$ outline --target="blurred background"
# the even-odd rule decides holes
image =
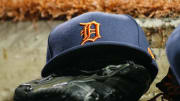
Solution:
[[[157,58],[158,65],[160,70],[156,79],[149,90],[139,101],[146,101],[150,99],[156,95],[160,92],[154,85],[161,80],[167,73],[169,66],[166,56],[165,51],[165,44],[168,38],[171,33],[180,23],[180,0],[0,0],[0,101],[12,101],[13,95],[15,89],[18,85],[40,77],[41,70],[45,64],[47,43],[48,36],[52,29],[56,26],[78,15],[82,14],[86,12],[94,11],[98,11],[117,14],[128,14],[134,17],[138,23],[142,27],[146,34],[146,36]]]

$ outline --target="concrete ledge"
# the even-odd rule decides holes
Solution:
[[[158,28],[161,27],[167,26],[165,27],[172,26],[177,27],[180,23],[180,18],[173,18],[175,19],[171,18],[166,18],[156,19],[158,18],[152,19],[148,18],[144,19],[140,18],[141,19],[135,19],[140,26],[147,28],[158,27]]]
[[[151,47],[156,48],[164,48],[165,46],[165,44],[168,38],[171,33],[180,23],[180,18],[173,19],[169,18],[166,18],[162,19],[136,19],[137,23],[142,27],[146,34],[148,40],[151,46]]]

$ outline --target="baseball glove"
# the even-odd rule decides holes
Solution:
[[[164,99],[168,100],[169,101],[180,101],[180,87],[176,79],[176,78],[172,72],[170,68],[168,72],[168,74],[160,81],[162,82],[157,83],[156,86],[158,88],[163,92],[156,95],[158,96],[156,96],[149,101],[156,101],[156,100],[159,96],[163,96],[161,97],[162,101],[164,101]]]
[[[68,76],[60,77],[57,75],[53,74],[47,77],[40,79],[34,80],[30,82],[21,85],[16,88],[14,96],[14,101],[136,101],[147,91],[149,87],[152,82],[149,72],[144,66],[138,65],[132,62],[127,62],[127,63],[119,65],[109,65],[102,69],[94,72],[89,73],[88,71],[80,71],[84,73],[81,74],[86,74],[87,72],[87,75],[72,76]]]

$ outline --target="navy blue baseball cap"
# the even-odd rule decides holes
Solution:
[[[167,42],[166,45],[166,51],[167,55],[170,65],[171,68],[173,72],[176,77],[179,84],[180,84],[180,26],[178,26],[172,33],[169,37]]]
[[[154,56],[150,48],[144,33],[143,31],[133,18],[128,15],[112,14],[105,13],[99,12],[89,12],[76,17],[59,25],[54,29],[52,31],[49,36],[48,41],[47,58],[47,62],[45,66],[42,71],[42,77],[45,77],[53,73],[57,73],[60,75],[71,75],[73,70],[76,74],[79,70],[92,71],[103,68],[102,64],[103,65],[114,64],[119,64],[123,61],[131,60],[137,63],[145,66],[149,69],[151,74],[154,79],[158,71]]]

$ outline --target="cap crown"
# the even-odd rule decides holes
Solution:
[[[121,15],[109,14],[97,12],[90,12],[92,13],[87,13],[79,16],[62,24],[61,24],[54,29],[49,36],[48,45],[47,62],[58,54],[60,53],[76,46],[81,46],[83,41],[84,36],[81,33],[85,26],[82,26],[82,23],[89,23],[93,21],[99,23],[99,33],[101,37],[94,41],[95,42],[89,41],[86,42],[82,45],[92,44],[100,42],[108,42],[123,43],[128,45],[132,45],[142,49],[142,50],[147,51],[148,47],[149,46],[143,31],[131,17],[127,15]],[[90,38],[94,38],[96,33],[92,33]],[[95,29],[93,24],[90,29]]]

